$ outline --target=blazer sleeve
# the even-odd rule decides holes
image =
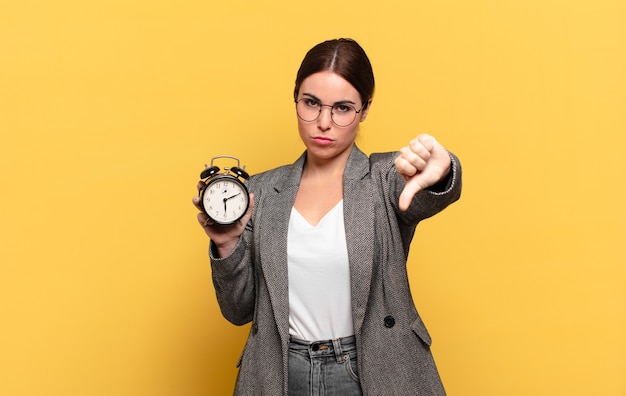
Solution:
[[[255,303],[255,278],[251,247],[252,239],[252,225],[248,224],[237,245],[228,257],[219,258],[216,253],[212,242],[210,243],[209,254],[211,262],[213,284],[222,314],[227,320],[236,325],[242,325],[252,321]]]

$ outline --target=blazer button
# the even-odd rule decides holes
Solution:
[[[393,316],[386,316],[384,319],[384,323],[385,327],[390,328],[392,328],[395,324],[395,320]]]
[[[253,323],[252,326],[251,331],[254,336],[258,331],[258,327],[256,323]]]

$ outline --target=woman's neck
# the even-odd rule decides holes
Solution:
[[[303,177],[332,179],[337,177],[342,178],[346,167],[351,150],[348,150],[340,156],[334,157],[329,159],[309,156],[308,155],[303,169]]]

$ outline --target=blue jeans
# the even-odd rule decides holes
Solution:
[[[362,394],[359,381],[355,337],[351,336],[334,340],[311,342],[299,340],[292,337],[289,344],[288,365],[288,396],[329,396],[333,395],[348,396],[361,396]]]

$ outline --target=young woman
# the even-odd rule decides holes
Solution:
[[[365,120],[371,107],[374,90],[374,78],[370,62],[364,50],[352,39],[336,39],[318,44],[307,53],[297,74],[294,95],[299,134],[307,150],[295,162],[251,177],[248,182],[253,202],[242,222],[231,226],[212,225],[202,212],[197,219],[210,239],[210,256],[215,289],[223,316],[237,326],[252,322],[249,336],[238,364],[239,372],[235,391],[236,395],[445,395],[444,390],[430,351],[431,339],[414,305],[409,287],[406,264],[410,244],[418,223],[442,210],[461,196],[461,170],[459,161],[430,135],[420,135],[397,152],[366,155],[354,146],[359,124]],[[199,208],[198,196],[192,202]]]

